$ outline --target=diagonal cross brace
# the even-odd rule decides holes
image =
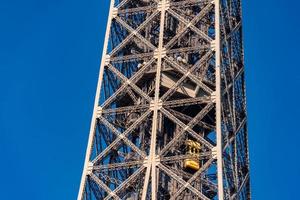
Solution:
[[[121,139],[129,146],[140,155],[140,156],[145,157],[145,153],[143,152],[125,136],[123,135],[125,134],[120,133],[116,128],[103,117],[101,116],[99,116],[99,120],[114,133],[117,137]]]
[[[150,109],[146,112],[139,118],[125,131],[121,134],[123,136],[118,137],[95,158],[92,162],[95,163],[101,159],[103,157],[108,154],[110,150],[122,140],[122,138],[126,137],[126,135],[142,122],[152,111]],[[144,153],[143,152],[143,157],[145,157]]]
[[[123,189],[126,188],[126,184],[127,185],[132,181],[137,178],[138,174],[139,176],[140,174],[145,168],[145,166],[142,166],[136,171],[128,178],[112,192],[115,194],[116,194]],[[110,193],[104,200],[109,200],[112,196]]]
[[[213,92],[212,89],[211,89],[207,86],[197,77],[193,74],[188,72],[188,70],[182,67],[170,58],[171,57],[166,56],[165,59],[169,64],[170,64],[176,69],[183,74],[188,74],[190,79],[193,81],[205,91],[210,94]]]
[[[199,12],[199,14],[192,19],[189,23],[186,20],[185,22],[186,26],[176,35],[165,45],[165,48],[170,48],[177,40],[178,42],[178,38],[179,38],[185,33],[186,33],[189,27],[189,26],[186,25],[189,24],[194,24],[198,22],[200,20],[206,15],[204,14],[207,14],[212,7],[212,4],[211,3],[209,4]],[[205,33],[202,34],[206,35]]]
[[[120,78],[123,82],[123,83],[127,83],[129,85],[140,95],[144,98],[149,101],[151,101],[151,98],[146,94],[138,87],[133,83],[125,76],[118,70],[113,66],[110,64],[108,64],[107,67]]]
[[[95,174],[91,173],[89,176],[103,189],[109,194],[113,197],[115,198],[113,199],[122,200],[112,191],[111,191],[109,187],[98,178]]]
[[[187,73],[182,76],[166,93],[161,97],[161,101],[164,101],[168,99],[176,90],[180,85],[189,75],[206,61],[209,59],[212,53],[213,52],[209,51],[196,63],[189,69]],[[201,79],[203,79],[202,76]]]
[[[209,104],[204,108],[203,108],[191,122],[187,125],[186,125],[178,119],[168,111],[164,108],[161,108],[161,112],[165,114],[167,116],[173,121],[180,126],[183,130],[174,137],[165,147],[161,150],[159,155],[163,155],[181,136],[185,131],[189,132],[190,134],[199,140],[203,144],[209,148],[212,149],[213,147],[214,146],[207,141],[201,136],[192,130],[193,125],[194,127],[195,122],[199,120],[207,114],[210,110],[213,104]]]
[[[198,196],[200,199],[205,200],[209,200],[209,198],[208,198],[204,195],[198,190],[195,188],[189,183],[185,181],[180,177],[178,176],[171,170],[162,164],[158,164],[158,167],[163,171],[169,176],[174,179],[181,184],[186,188],[188,189]]]
[[[132,33],[138,38],[151,49],[153,50],[157,48],[156,47],[146,39],[139,33],[135,30],[119,17],[114,18],[124,27],[131,33]]]
[[[141,77],[145,71],[155,60],[153,57],[148,63],[147,63],[140,69],[130,78],[124,83],[122,85],[117,91],[104,102],[101,106],[103,108],[104,108],[110,104],[120,93],[124,92],[124,91],[128,85],[128,82],[135,84]],[[150,99],[149,102],[151,101]]]
[[[137,33],[145,27],[159,12],[157,9],[156,11],[149,16],[137,29],[129,34],[120,44],[111,51],[110,56],[112,56],[126,44],[130,41],[130,39],[134,37],[136,33]]]
[[[187,182],[189,184],[190,184],[198,178],[198,176],[206,170],[207,170],[214,160],[212,157],[211,159],[206,162]],[[177,196],[179,196],[187,187],[186,183],[185,185],[180,188],[174,195],[175,196],[172,196],[170,200],[175,200]]]
[[[171,9],[168,10],[168,11],[172,16],[176,18],[191,29],[192,30],[199,35],[208,42],[212,42],[212,39],[206,34],[200,30],[191,23],[185,19],[173,10]]]

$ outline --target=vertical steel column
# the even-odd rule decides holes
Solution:
[[[155,84],[155,93],[154,100],[151,104],[153,112],[152,126],[151,139],[150,150],[146,174],[143,191],[142,198],[144,200],[146,197],[147,190],[150,177],[150,172],[151,174],[151,196],[152,200],[156,200],[157,181],[156,179],[157,171],[156,166],[157,166],[156,143],[157,130],[158,120],[158,109],[159,111],[161,105],[159,105],[159,96],[161,81],[160,82],[161,77],[161,73],[162,59],[165,55],[165,51],[163,49],[164,26],[165,22],[165,12],[167,8],[167,5],[168,1],[166,0],[161,0],[158,5],[158,11],[159,9],[161,13],[160,20],[160,25],[159,44],[158,48],[155,53],[155,56],[157,60],[157,64]]]
[[[215,59],[216,75],[215,73],[216,79],[216,127],[217,149],[217,168],[218,190],[218,196],[219,200],[223,200],[224,198],[223,176],[223,153],[222,136],[221,121],[222,123],[221,115],[222,111],[221,110],[221,70],[220,71],[221,63],[221,49],[220,45],[221,41],[220,34],[220,0],[215,0]]]
[[[107,24],[105,38],[103,48],[102,57],[100,67],[100,72],[98,77],[98,81],[95,98],[93,111],[90,128],[89,135],[88,143],[86,151],[84,166],[83,172],[82,174],[80,186],[78,195],[77,200],[82,200],[83,197],[84,187],[86,183],[86,177],[88,173],[88,168],[90,164],[90,157],[92,149],[93,140],[95,131],[96,120],[97,116],[97,111],[100,97],[100,93],[103,76],[104,68],[107,57],[107,50],[110,32],[112,19],[113,17],[113,11],[115,0],[111,0],[108,19]]]

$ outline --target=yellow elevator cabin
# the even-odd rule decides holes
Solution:
[[[197,142],[189,139],[185,141],[186,150],[186,154],[191,156],[193,158],[188,158],[184,160],[184,168],[187,169],[195,170],[196,171],[200,169],[200,165],[199,161],[201,145]]]

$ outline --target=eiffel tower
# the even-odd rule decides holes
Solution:
[[[111,199],[124,200],[150,199],[155,200],[198,200],[219,199],[242,200],[251,199],[250,192],[249,164],[245,91],[244,59],[242,35],[241,0],[111,0],[94,108],[88,142],[84,167],[77,200],[107,200]]]

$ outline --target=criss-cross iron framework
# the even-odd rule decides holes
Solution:
[[[243,52],[241,8],[241,0],[111,0],[110,10],[108,20],[99,78],[84,168],[78,196],[78,200],[119,199],[125,200],[142,199],[162,200],[167,199],[177,200],[212,199],[250,199],[249,169]],[[186,149],[186,140],[201,146],[198,154],[189,154]],[[191,170],[187,168],[185,162],[190,159],[200,167]]]

